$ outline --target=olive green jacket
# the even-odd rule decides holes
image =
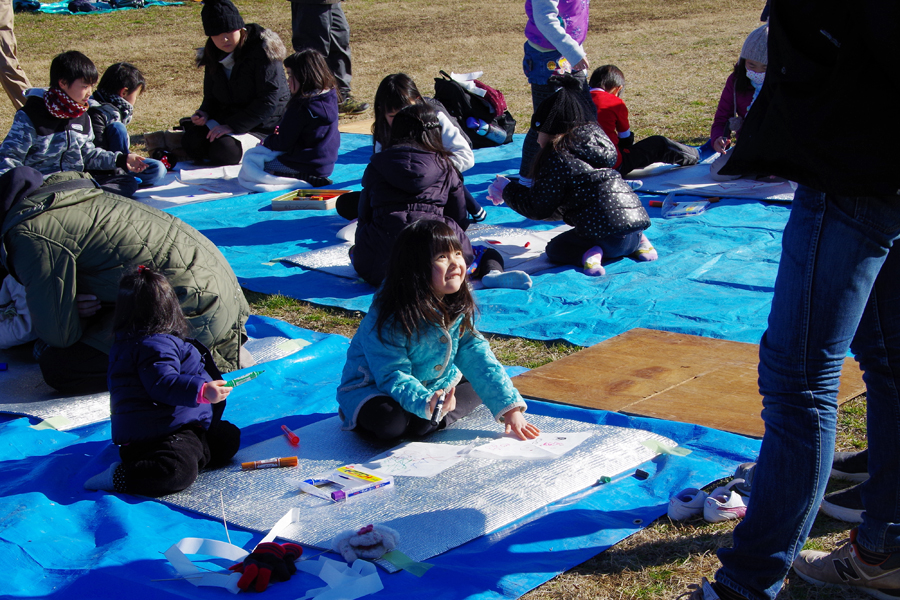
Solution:
[[[90,178],[84,173],[65,172],[49,176],[41,188],[10,207],[0,227],[1,258],[4,265],[26,289],[26,301],[33,318],[35,333],[53,347],[67,347],[79,341],[108,353],[113,341],[112,322],[119,280],[123,273],[142,264],[165,273],[177,294],[183,310],[194,330],[192,335],[210,349],[217,365],[223,373],[238,369],[240,345],[246,340],[245,323],[249,315],[249,308],[233,270],[216,246],[199,232],[172,215],[96,188],[71,189],[55,192],[43,192],[47,186],[67,181]],[[102,304],[101,311],[89,318],[79,318],[75,300],[75,294],[94,294]]]

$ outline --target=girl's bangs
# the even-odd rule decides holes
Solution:
[[[434,229],[431,244],[432,256],[444,252],[457,251],[462,250],[461,243],[453,230],[448,226],[446,227],[439,227]]]

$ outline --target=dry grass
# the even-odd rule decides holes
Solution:
[[[706,136],[722,86],[746,34],[757,26],[762,0],[594,0],[586,48],[592,67],[614,62],[626,73],[626,100],[638,138],[658,132],[682,141],[700,142]],[[432,80],[440,69],[458,71],[485,70],[484,81],[503,91],[522,133],[531,113],[530,91],[521,70],[524,17],[521,0],[350,0],[343,5],[351,24],[355,96],[370,101],[382,76],[399,70],[412,75],[425,95],[433,92]],[[197,2],[187,2],[181,6],[82,16],[16,15],[20,62],[35,85],[45,85],[50,61],[59,52],[76,48],[91,57],[100,69],[122,60],[133,62],[144,71],[150,86],[138,103],[132,130],[136,134],[170,127],[200,104],[202,73],[193,66],[194,50],[204,43]],[[710,525],[700,521],[672,525],[665,517],[639,533],[526,595],[526,599],[636,598],[652,600],[675,597],[703,576],[711,577],[718,565],[714,550],[730,543],[731,524]],[[351,336],[359,322],[360,314],[321,308],[284,298],[247,292],[256,313],[273,316],[312,330]],[[574,346],[492,336],[492,344],[504,363],[535,367],[577,350]],[[278,32],[290,44],[290,10],[285,0],[236,0],[246,21],[260,23]],[[865,403],[862,399],[841,410],[839,446],[846,450],[865,446]],[[811,599],[862,598],[859,594],[816,590],[792,578],[782,597]],[[820,517],[809,545],[830,548],[846,532],[846,525]],[[6,101],[0,102],[0,130],[8,130],[13,111]]]

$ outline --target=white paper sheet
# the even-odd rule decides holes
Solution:
[[[463,460],[472,446],[468,445],[464,446],[444,444],[417,442],[410,442],[401,445],[364,463],[363,467],[377,474],[382,475],[421,477],[433,477]]]
[[[557,458],[579,445],[593,434],[589,432],[566,432],[564,433],[543,433],[535,439],[522,441],[514,437],[505,436],[473,449],[468,455],[475,458],[544,460]]]

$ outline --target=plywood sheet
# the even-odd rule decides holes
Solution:
[[[516,377],[512,380],[523,396],[553,402],[702,425],[754,437],[761,437],[764,429],[761,417],[762,402],[757,383],[758,345],[638,328]],[[841,404],[866,392],[857,362],[849,358],[845,362],[838,399]]]

